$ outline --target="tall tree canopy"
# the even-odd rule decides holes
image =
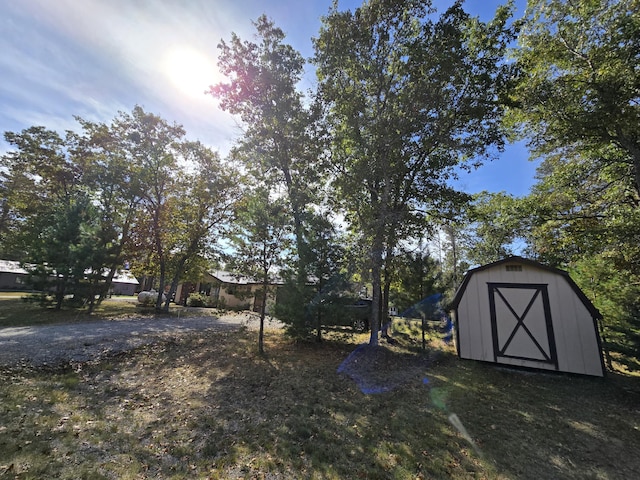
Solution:
[[[321,99],[328,104],[334,185],[345,209],[351,226],[361,231],[367,243],[372,273],[374,311],[370,343],[377,344],[382,300],[381,278],[385,252],[392,251],[397,240],[397,232],[409,225],[421,222],[425,211],[439,215],[461,197],[448,184],[456,167],[467,162],[476,163],[503,142],[500,126],[503,110],[499,100],[503,70],[501,65],[507,44],[513,37],[505,26],[510,15],[509,7],[500,8],[494,20],[486,24],[468,16],[458,1],[437,19],[429,1],[398,1],[370,0],[354,11],[339,11],[336,4],[324,19],[318,37],[314,40],[315,54]]]
[[[519,40],[519,47],[514,51],[521,74],[514,93],[516,120],[523,122],[525,134],[530,136],[534,152],[541,155],[557,152],[570,155],[574,152],[599,157],[598,163],[602,168],[614,163],[626,166],[629,177],[633,178],[636,191],[640,195],[640,14],[640,0],[529,0]]]
[[[159,274],[161,291],[171,275],[171,289],[175,288],[188,262],[211,251],[213,231],[229,220],[240,191],[233,169],[223,163],[217,154],[198,142],[187,141],[182,128],[136,106],[130,114],[120,113],[111,124],[95,123],[77,118],[82,128],[80,133],[67,132],[65,138],[43,127],[33,127],[19,133],[7,132],[4,137],[16,149],[2,156],[0,190],[3,194],[0,234],[0,249],[13,253],[15,259],[35,265],[34,271],[46,281],[55,273],[57,307],[68,292],[92,304],[97,294],[104,296],[116,271],[126,261],[145,265],[145,273]]]
[[[515,250],[513,242],[520,239],[522,235],[523,222],[519,207],[519,200],[504,192],[494,193],[484,191],[475,195],[472,203],[468,211],[468,218],[470,225],[462,232],[462,245],[466,259],[474,265],[481,265],[497,261],[509,255],[513,255]]]
[[[5,132],[5,139],[16,149],[4,155],[1,164],[7,188],[3,201],[3,216],[7,222],[2,239],[2,249],[13,254],[14,258],[27,263],[26,267],[37,281],[33,286],[45,290],[45,284],[53,284],[56,308],[60,308],[66,295],[72,293],[78,303],[88,299],[92,306],[95,294],[104,293],[95,283],[109,259],[109,246],[115,239],[102,222],[99,210],[92,202],[91,190],[82,182],[84,171],[78,160],[78,137],[70,131],[62,138],[58,133],[42,127],[32,127],[19,133]]]
[[[311,140],[313,112],[303,104],[303,95],[298,89],[305,62],[303,57],[290,45],[285,43],[285,33],[263,14],[254,24],[256,31],[255,42],[242,40],[234,33],[229,43],[220,41],[218,63],[223,74],[227,75],[228,83],[220,83],[211,87],[210,94],[219,99],[221,108],[241,117],[245,131],[235,150],[235,155],[244,161],[246,166],[259,182],[284,188],[290,205],[299,257],[304,242],[303,226],[305,209],[312,200],[314,190],[319,184],[314,166],[317,153]],[[298,273],[303,276],[303,269],[301,264]]]
[[[616,329],[629,333],[638,311],[637,288],[640,271],[639,251],[640,237],[640,73],[640,2],[636,0],[529,0],[515,55],[518,74],[511,94],[512,106],[510,120],[520,127],[522,136],[529,139],[533,155],[543,158],[532,193],[522,202],[530,227],[528,237],[530,254],[550,264],[569,268],[577,282],[590,296],[605,315],[605,326],[617,325]]]

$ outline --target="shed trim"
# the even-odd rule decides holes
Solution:
[[[502,283],[487,283],[488,289],[494,352],[494,361],[498,364],[498,358],[511,358],[546,363],[554,366],[557,371],[559,367],[552,320],[548,294],[548,284]],[[526,316],[540,294],[544,312],[544,321],[546,329],[546,340],[548,344],[548,354],[540,342],[525,323]],[[540,359],[510,354],[506,353],[511,342],[520,328],[524,330],[544,358]],[[498,321],[495,304],[495,296],[496,292],[516,320],[516,324],[501,348],[499,343]],[[499,289],[516,289],[533,290],[534,292],[527,306],[521,315],[517,313]]]

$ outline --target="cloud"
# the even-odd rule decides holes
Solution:
[[[3,81],[0,87],[1,119],[4,129],[21,129],[41,122],[50,128],[69,127],[75,114],[94,121],[109,121],[121,110],[128,111],[136,104],[167,119],[184,125],[190,137],[199,138],[207,143],[216,142],[221,150],[227,150],[238,132],[232,117],[219,110],[215,99],[204,95],[205,84],[202,88],[202,95],[183,95],[173,82],[166,66],[166,54],[177,46],[186,46],[215,65],[216,46],[220,38],[230,36],[231,18],[216,2],[173,2],[123,1],[25,0],[9,4],[0,39],[0,47],[3,52],[0,63]],[[220,79],[212,78],[210,84]]]
[[[196,138],[224,153],[228,151],[240,132],[237,119],[219,109],[217,100],[201,92],[188,95],[183,91],[189,77],[183,76],[182,85],[176,85],[176,73],[167,70],[167,57],[178,49],[191,52],[216,69],[217,46],[221,39],[229,39],[233,31],[243,39],[254,39],[253,20],[265,12],[288,34],[287,40],[308,57],[311,53],[311,37],[317,30],[320,15],[326,13],[329,3],[307,2],[248,0],[183,1],[173,0],[23,0],[7,3],[0,31],[0,73],[3,79],[0,89],[0,124],[4,130],[18,130],[31,126],[35,120],[50,128],[70,128],[75,114],[89,120],[109,122],[120,111],[129,111],[137,104],[169,121],[183,124],[190,138]],[[301,86],[305,89],[311,88],[315,80],[311,66]],[[213,73],[211,80],[203,88],[221,80]]]

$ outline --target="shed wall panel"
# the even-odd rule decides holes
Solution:
[[[472,345],[469,358],[493,361],[493,338],[491,328],[489,313],[489,298],[486,289],[486,277],[478,276],[475,278],[472,277],[469,287],[469,300],[468,305],[471,309],[467,318],[472,325],[469,326],[469,332]]]

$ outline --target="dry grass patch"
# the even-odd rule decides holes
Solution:
[[[312,479],[519,478],[635,478],[640,471],[640,459],[623,453],[639,449],[638,385],[621,378],[604,380],[558,375],[532,375],[456,359],[448,350],[427,362],[416,346],[420,341],[408,337],[367,352],[379,382],[401,377],[388,393],[365,395],[351,378],[336,371],[366,336],[340,337],[329,334],[323,344],[294,344],[275,331],[266,332],[266,357],[256,353],[256,332],[208,333],[184,336],[95,363],[73,365],[63,371],[5,371],[0,374],[0,478],[308,478]],[[465,428],[460,431],[449,419],[455,413]]]
[[[140,308],[136,297],[126,297],[107,299],[97,306],[92,314],[87,313],[86,309],[74,309],[64,307],[60,310],[56,310],[52,307],[43,307],[36,303],[24,302],[23,295],[3,295],[0,299],[0,328],[6,327],[47,325],[65,323],[79,323],[104,319],[155,318],[159,315],[165,317],[199,317],[218,316],[224,312],[209,308],[185,307],[178,305],[172,304],[168,313],[156,314],[152,308]]]

